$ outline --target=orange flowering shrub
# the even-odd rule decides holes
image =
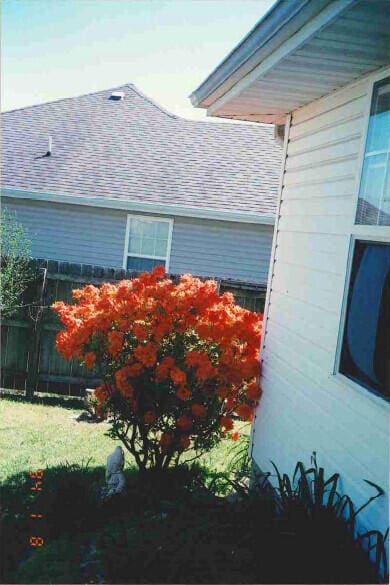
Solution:
[[[52,308],[58,313],[65,329],[57,334],[56,347],[66,359],[77,357],[87,368],[93,368],[105,382],[95,390],[99,412],[111,421],[111,436],[119,438],[134,457],[141,470],[149,467],[164,469],[171,463],[177,463],[184,452],[191,449],[198,455],[210,449],[228,432],[235,440],[234,423],[236,419],[251,421],[255,403],[260,397],[257,379],[259,372],[259,350],[263,316],[238,307],[230,293],[218,294],[216,282],[210,280],[205,282],[188,275],[182,276],[177,284],[165,276],[164,268],[158,267],[151,272],[142,274],[137,278],[99,287],[88,285],[73,292],[75,304],[55,303]]]

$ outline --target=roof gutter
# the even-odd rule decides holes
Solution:
[[[294,20],[305,8],[309,8],[310,13],[304,18],[304,22],[298,22],[296,26],[300,28],[310,17],[313,10],[313,6],[317,4],[317,9],[320,10],[332,0],[317,0],[313,3],[309,0],[277,0],[245,37],[209,75],[205,80],[190,96],[192,104],[196,107],[207,108],[210,102],[214,101],[212,94],[217,93],[216,98],[232,87],[233,83],[255,67],[264,57],[263,49],[274,39],[273,45],[280,45],[288,36],[281,31],[286,25]],[[288,33],[291,34],[291,26]],[[241,67],[242,71],[238,72]]]
[[[274,225],[275,221],[275,216],[271,215],[265,215],[249,212],[229,211],[205,208],[197,208],[188,206],[130,201],[112,198],[108,198],[81,196],[7,188],[1,190],[3,196],[27,200],[35,200],[56,203],[74,204],[79,205],[145,213],[150,213],[173,216],[246,223],[253,224]]]
[[[282,58],[302,44],[316,32],[357,0],[279,0],[264,17],[263,17],[243,40],[191,95],[191,101],[195,107],[208,108],[208,115],[218,115],[216,109],[235,95],[245,86],[246,87],[255,79],[264,74]]]

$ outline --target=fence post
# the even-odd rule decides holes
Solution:
[[[44,304],[46,296],[47,282],[47,268],[42,268],[43,275],[40,296],[38,303],[35,307],[37,310],[36,316],[32,317],[33,321],[33,325],[30,331],[30,339],[27,370],[26,385],[26,397],[31,398],[33,397],[38,381],[39,369],[40,346],[43,323],[43,318]]]

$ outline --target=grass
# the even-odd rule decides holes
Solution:
[[[83,404],[74,400],[59,401],[54,397],[37,397],[32,401],[27,401],[21,396],[4,393],[0,401],[0,452],[7,454],[0,461],[0,481],[3,485],[2,496],[2,529],[7,538],[3,545],[3,554],[6,560],[3,580],[14,583],[17,578],[15,572],[21,560],[19,582],[27,582],[38,573],[40,581],[73,582],[80,551],[85,544],[84,529],[98,528],[91,519],[96,516],[96,491],[104,482],[104,474],[107,457],[119,442],[105,435],[110,426],[105,422],[94,424],[75,420],[83,409]],[[230,440],[226,440],[211,452],[203,456],[202,463],[215,473],[223,470],[233,445]],[[29,472],[44,469],[44,490],[41,494],[32,492]],[[27,543],[36,526],[40,526],[40,533],[45,539],[45,547],[32,551]],[[131,454],[125,453],[125,470],[130,484],[136,473]],[[45,516],[45,522],[40,525],[30,519],[30,512],[38,512]],[[41,558],[44,565],[51,564],[54,571],[41,573]],[[72,546],[66,547],[68,533],[72,533]],[[60,557],[65,548],[68,552],[62,564]],[[137,494],[138,508],[142,508]],[[243,432],[248,434],[248,425]],[[91,505],[93,509],[89,516]]]
[[[104,466],[108,456],[119,442],[104,435],[110,426],[105,422],[94,424],[75,421],[81,410],[74,408],[74,403],[69,407],[52,406],[42,403],[31,403],[4,397],[0,401],[0,452],[7,455],[0,460],[0,481],[4,481],[15,474],[58,466],[67,462],[71,464],[82,464],[89,460],[90,467]],[[216,471],[223,470],[233,443],[227,439],[212,451],[202,457],[202,463]],[[125,453],[126,467],[133,466],[133,461],[129,453]],[[247,424],[243,432],[248,433]]]
[[[267,491],[252,493],[237,485],[237,469],[248,471],[245,442],[224,441],[194,466],[168,470],[159,476],[154,473],[139,475],[129,455],[125,457],[128,493],[102,505],[97,495],[103,482],[106,458],[118,442],[104,435],[108,428],[106,423],[92,424],[75,420],[83,406],[70,401],[61,408],[54,399],[48,404],[39,399],[32,403],[6,397],[0,401],[0,450],[7,455],[0,462],[2,489],[0,581],[8,583],[274,583],[381,583],[362,550],[357,547],[345,525],[339,518],[327,516],[325,524],[310,516],[303,522],[296,520],[296,514],[279,514],[274,496]],[[43,492],[32,492],[28,471],[44,469]],[[234,501],[221,497],[223,484],[230,489],[233,484],[242,496]],[[44,547],[32,548],[29,544],[29,536],[36,534],[44,538]],[[229,469],[229,462],[235,459],[237,468],[229,475],[220,473]],[[32,520],[30,514],[37,512],[43,515],[43,520]]]
[[[0,480],[3,481],[16,473],[33,471],[37,469],[45,469],[56,466],[65,462],[81,464],[91,458],[91,466],[104,465],[107,457],[113,449],[115,442],[103,434],[108,428],[107,423],[91,424],[75,421],[81,410],[67,409],[59,407],[13,401],[3,398],[0,403],[0,452],[7,454],[0,462]]]

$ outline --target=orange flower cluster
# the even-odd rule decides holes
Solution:
[[[96,287],[92,285],[73,291],[75,304],[56,303],[52,306],[59,315],[65,329],[57,335],[56,346],[65,358],[77,357],[88,369],[98,365],[107,383],[96,389],[95,393],[102,411],[105,406],[132,425],[139,425],[140,433],[148,433],[148,448],[155,445],[168,456],[172,450],[186,450],[191,444],[191,438],[202,437],[209,428],[211,433],[232,432],[235,418],[252,421],[254,407],[261,394],[257,381],[259,370],[259,351],[263,316],[238,307],[230,293],[218,294],[216,283],[210,280],[204,282],[189,275],[182,276],[177,284],[166,277],[164,269],[159,267],[134,279]]]
[[[119,355],[123,347],[123,339],[124,335],[120,332],[115,330],[114,331],[110,331],[108,334],[108,343],[109,341],[108,349],[111,355],[115,358]]]
[[[200,418],[205,418],[207,415],[207,408],[203,405],[196,403],[194,403],[191,408],[191,410],[194,416]]]

